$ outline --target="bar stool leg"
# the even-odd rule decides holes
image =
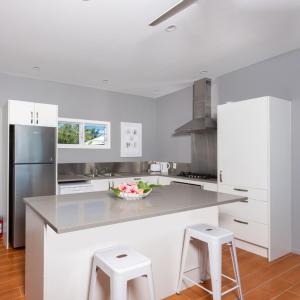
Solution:
[[[149,292],[150,296],[150,300],[156,300],[154,286],[153,278],[151,268],[150,271],[146,274],[148,282]]]
[[[238,286],[239,300],[243,300],[243,296],[242,291],[240,277],[238,263],[236,250],[234,241],[233,241],[231,242],[230,243],[230,249],[232,260],[235,276],[237,283]]]
[[[182,252],[181,261],[179,277],[177,289],[176,293],[180,295],[182,283],[184,270],[185,264],[186,259],[188,251],[190,240],[190,235],[187,230],[185,230],[185,234],[184,239]]]
[[[89,292],[89,298],[87,299],[92,300],[94,300],[94,296],[96,284],[97,278],[97,265],[95,261],[95,259],[93,259],[92,268],[90,283]]]
[[[208,260],[209,262],[208,253],[208,246],[206,242],[201,241],[201,245],[198,248],[198,255],[201,268],[200,271],[200,277],[201,283],[202,283],[210,278],[208,268]]]
[[[221,281],[222,261],[222,248],[220,244],[216,242],[212,243],[209,243],[208,248],[209,246],[209,252],[210,270],[212,286],[213,300],[221,300]]]
[[[127,300],[127,280],[125,280],[122,278],[118,276],[113,276],[110,280],[110,300]]]

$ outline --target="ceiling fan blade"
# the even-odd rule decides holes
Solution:
[[[185,9],[192,4],[198,0],[181,0],[181,1],[172,7],[157,18],[150,23],[149,26],[153,26],[157,25],[173,16],[178,13]]]

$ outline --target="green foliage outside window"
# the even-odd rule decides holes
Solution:
[[[62,122],[58,124],[58,143],[61,144],[79,144],[79,124],[75,124]]]

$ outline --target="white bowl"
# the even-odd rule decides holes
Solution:
[[[137,194],[122,192],[120,193],[119,198],[126,200],[137,200],[147,197],[152,191],[152,189],[146,193],[142,194]]]

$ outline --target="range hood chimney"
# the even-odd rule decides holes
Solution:
[[[194,82],[193,87],[193,119],[187,123],[180,127],[175,130],[175,134],[201,133],[203,133],[217,129],[217,124],[216,120],[212,119],[211,104],[211,79],[205,78]]]

